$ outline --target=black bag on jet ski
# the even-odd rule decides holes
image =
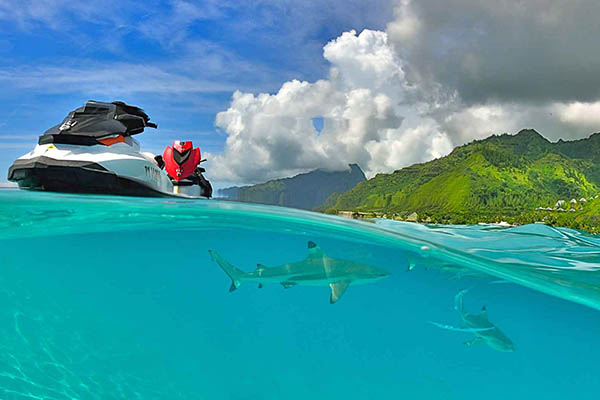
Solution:
[[[38,144],[48,144],[52,143],[90,146],[100,144],[109,146],[115,143],[124,142],[126,137],[141,133],[146,127],[157,128],[156,124],[149,122],[149,116],[140,108],[117,101],[109,103],[90,100],[83,106],[69,113],[67,117],[59,124],[47,130],[38,140]]]

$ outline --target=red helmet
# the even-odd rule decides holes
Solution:
[[[170,177],[179,182],[193,174],[201,159],[201,155],[200,148],[193,148],[192,141],[174,141],[172,146],[167,146],[164,152],[163,157],[166,171]]]

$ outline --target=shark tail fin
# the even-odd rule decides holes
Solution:
[[[241,285],[244,272],[232,265],[224,259],[216,252],[212,250],[208,250],[212,260],[216,262],[231,279],[232,283],[229,291],[231,292],[237,289]]]
[[[464,289],[457,293],[454,299],[455,303],[455,310],[456,310],[460,312],[464,312],[464,302],[463,298],[466,293],[471,289],[469,288],[465,289]]]

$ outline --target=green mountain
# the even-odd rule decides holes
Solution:
[[[289,178],[273,180],[260,184],[249,186],[224,188],[218,191],[219,196],[234,200],[291,207],[311,210],[324,202],[328,197],[338,195],[351,189],[358,183],[366,180],[365,175],[358,165],[351,163],[349,170],[345,171],[330,172],[322,170],[316,170]]]
[[[361,183],[349,191],[328,199],[317,209],[332,213],[343,210],[405,214],[416,212],[420,219],[430,218],[434,222],[467,223],[513,217],[541,206],[554,206],[557,200],[588,197],[600,192],[600,133],[593,134],[587,139],[551,143],[534,130],[522,130],[518,134],[494,136],[455,148],[449,155],[426,163],[418,164],[387,174],[380,174],[369,180]]]

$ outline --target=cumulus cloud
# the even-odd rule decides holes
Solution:
[[[255,94],[238,92],[234,94],[229,109],[217,115],[216,124],[227,136],[224,154],[212,156],[211,175],[217,179],[241,182],[256,182],[319,168],[334,170],[346,169],[349,163],[358,163],[370,175],[383,171],[390,171],[413,162],[446,154],[452,147],[444,133],[436,131],[434,121],[425,119],[417,126],[405,129],[403,122],[405,118],[405,100],[415,89],[405,81],[402,62],[388,44],[386,32],[365,30],[359,34],[354,31],[344,33],[324,47],[323,55],[331,65],[329,79],[311,83],[294,80],[284,83],[276,94]],[[313,125],[312,118],[323,117],[324,123],[320,133]]]
[[[259,182],[319,168],[338,170],[346,168],[349,163],[357,163],[371,176],[446,155],[457,145],[494,134],[517,130],[530,122],[518,105],[478,104],[466,105],[457,92],[437,82],[409,80],[405,72],[407,65],[390,43],[386,32],[366,30],[359,34],[354,31],[344,33],[323,47],[323,56],[330,64],[329,79],[311,83],[294,80],[284,83],[276,94],[261,93],[257,95],[237,91],[233,96],[229,109],[218,114],[215,123],[227,136],[224,154],[211,155],[211,174],[215,179],[246,183]],[[319,131],[312,125],[312,118],[324,118],[323,130]]]

